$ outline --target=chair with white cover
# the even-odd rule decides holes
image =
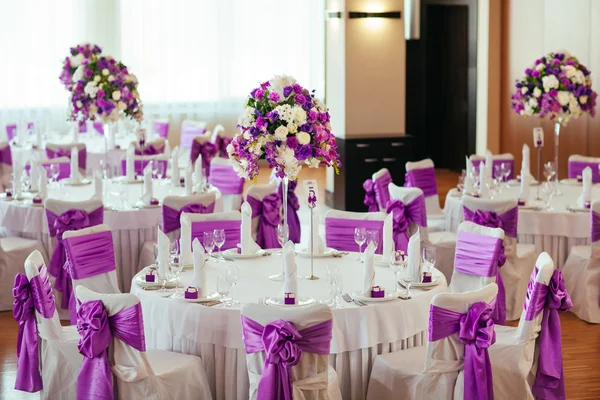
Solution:
[[[169,121],[168,117],[163,119],[156,119],[152,122],[152,126],[155,133],[156,134],[160,137],[165,139],[168,137],[169,127]]]
[[[218,155],[218,150],[215,144],[211,142],[211,136],[209,132],[202,135],[194,137],[191,145],[190,156],[190,160],[193,166],[197,159],[201,156],[203,173],[207,178],[210,174],[210,164],[213,159]]]
[[[382,212],[353,212],[334,210],[330,210],[325,213],[325,240],[327,248],[332,248],[341,251],[345,251],[358,252],[359,246],[354,239],[355,228],[359,227],[363,227],[367,230],[375,230],[379,231],[379,244],[375,251],[378,254],[382,254],[383,244],[383,230],[386,214]],[[364,251],[367,246],[363,245],[362,250]]]
[[[374,362],[369,382],[367,400],[406,399],[472,399],[476,396],[481,399],[493,399],[491,368],[487,354],[488,348],[495,340],[494,325],[491,317],[492,309],[490,305],[497,294],[497,285],[492,283],[480,290],[454,294],[446,293],[436,295],[432,300],[430,308],[429,340],[426,345],[377,356]],[[460,385],[457,380],[459,373],[464,369],[467,377]]]
[[[222,193],[223,209],[225,211],[231,211],[240,209],[243,199],[242,195],[245,180],[238,176],[237,172],[233,169],[232,161],[226,158],[216,157],[210,161],[210,173],[208,181],[211,185],[215,186]]]
[[[0,141],[0,192],[3,192],[11,186],[11,176],[13,168],[13,164],[12,160],[11,149],[8,141]]]
[[[262,249],[275,248],[281,247],[277,239],[277,225],[281,223],[282,219],[281,213],[282,209],[282,202],[280,197],[277,192],[277,183],[265,184],[254,185],[248,188],[246,195],[246,200],[250,205],[252,209],[252,234],[253,238]]]
[[[491,174],[493,177],[494,168],[504,163],[506,165],[510,168],[510,173],[507,179],[514,179],[515,170],[514,165],[514,155],[507,153],[492,155],[492,169]],[[469,159],[473,167],[478,167],[480,163],[485,162],[485,157],[477,155],[470,155]]]
[[[388,190],[388,186],[392,181],[391,174],[387,168],[383,168],[373,174],[371,179],[367,179],[363,184],[363,188],[365,189],[365,194],[364,203],[368,208],[368,212],[385,211],[388,202],[390,198]]]
[[[573,306],[571,310],[578,318],[591,323],[600,323],[600,201],[594,201],[591,206],[590,212],[591,236],[591,245],[585,246],[577,246],[573,247],[562,269],[566,283],[567,290],[571,296],[573,302]]]
[[[64,157],[71,158],[71,149],[75,146],[78,150],[78,160],[79,172],[84,176],[85,176],[87,161],[87,151],[85,143],[72,143],[66,144],[46,143],[46,155],[48,159],[52,159]]]
[[[165,152],[167,140],[162,137],[160,137],[144,143],[144,147],[141,147],[139,141],[133,141],[132,143],[135,148],[135,155],[144,155],[148,156],[162,154]]]
[[[63,327],[60,323],[44,257],[39,251],[33,251],[24,262],[26,276],[18,275],[15,279],[15,287],[13,293],[15,297],[15,309],[13,313],[23,328],[23,335],[17,363],[17,376],[15,389],[30,392],[41,390],[40,395],[41,399],[76,399],[77,374],[81,367],[82,359],[77,347],[79,336],[75,326]],[[32,304],[26,304],[30,295],[33,299]]]
[[[220,250],[236,249],[241,240],[241,214],[238,210],[228,212],[220,212],[208,214],[197,214],[183,213],[181,216],[181,233],[180,246],[181,256],[185,265],[192,264],[192,243],[196,237],[203,246],[203,232],[212,232],[216,229],[223,229],[225,234],[225,241]]]
[[[206,128],[206,122],[193,120],[185,120],[181,122],[180,141],[180,148],[185,149],[190,149],[192,145],[192,142],[196,136],[203,135],[207,133]]]
[[[317,305],[287,309],[255,304],[247,304],[241,309],[242,328],[250,386],[248,398],[253,400],[262,398],[308,400],[342,400],[336,372],[328,362],[333,324],[333,317],[331,309],[324,305]]]
[[[211,142],[214,143],[217,148],[218,152],[218,156],[224,158],[228,158],[227,147],[231,142],[233,138],[225,134],[225,129],[222,124],[217,124],[214,128],[211,137]]]
[[[592,183],[600,183],[600,158],[596,157],[589,157],[578,155],[570,155],[568,161],[568,177],[571,179],[576,179],[583,175],[583,171],[586,167],[590,167],[592,171]]]
[[[503,282],[506,296],[506,320],[511,321],[518,319],[521,315],[522,305],[524,301],[531,268],[536,259],[535,245],[527,244],[517,244],[518,208],[517,199],[486,199],[464,196],[462,200],[462,210],[465,221],[470,221],[480,225],[495,228],[500,228],[504,230],[504,244],[505,264],[499,268]]]
[[[78,312],[78,329],[80,336],[80,352],[84,355],[83,364],[77,380],[81,383],[93,381],[95,385],[79,384],[77,392],[79,398],[113,398],[113,375],[117,383],[115,390],[119,399],[208,399],[212,398],[205,370],[201,359],[195,356],[159,350],[146,350],[142,309],[139,299],[133,294],[99,294],[79,285],[76,292],[77,298],[81,303]]]
[[[429,232],[445,231],[445,214],[440,207],[434,163],[430,158],[415,162],[407,162],[405,166],[406,172],[405,187],[416,187],[421,189],[424,193],[427,212],[427,224]]]
[[[70,177],[70,159],[67,157],[57,157],[59,158],[37,160],[37,165],[44,167],[47,171],[51,171],[52,165],[56,165],[58,170],[58,174],[56,177],[57,181]],[[50,172],[48,175],[50,176]]]

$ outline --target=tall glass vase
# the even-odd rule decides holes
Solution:
[[[555,179],[556,187],[555,196],[563,195],[559,188],[559,137],[562,124],[562,118],[558,118],[558,119],[555,123],[554,129],[555,133],[555,160],[554,164],[555,170]]]
[[[289,231],[288,221],[287,215],[288,211],[288,191],[289,179],[286,175],[282,180],[283,188],[282,186],[282,191],[283,205],[282,203],[283,211],[283,226],[288,228],[286,231],[290,232]],[[289,236],[287,239],[289,240]]]

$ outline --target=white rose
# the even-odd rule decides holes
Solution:
[[[575,75],[576,71],[575,67],[571,65],[566,65],[568,66],[563,67],[563,69],[565,72],[566,77],[569,79],[573,78]]]
[[[577,70],[573,79],[574,82],[579,84],[583,84],[585,80],[585,77],[582,71],[578,70]]]
[[[296,136],[297,140],[300,145],[304,145],[310,143],[311,139],[311,135],[306,132],[299,132]]]
[[[96,97],[97,91],[100,89],[96,86],[98,85],[94,82],[88,82],[85,87],[84,90],[84,91],[89,97],[94,98]]]
[[[528,88],[525,86],[524,85],[521,89],[522,94],[526,94],[528,92]]]
[[[581,111],[581,109],[578,102],[577,102],[576,98],[571,98],[569,102],[569,111],[577,117],[580,115]]]
[[[561,106],[565,106],[569,104],[570,99],[569,94],[569,92],[565,91],[559,91],[557,95],[557,99],[559,102]]]
[[[77,56],[70,57],[69,61],[70,65],[72,68],[76,68],[79,67],[84,60],[84,57],[82,53],[75,55]]]
[[[539,71],[540,71],[544,69],[545,68],[545,64],[543,63],[538,64],[535,68],[535,69]]]
[[[109,82],[111,82],[115,79],[113,75],[109,75],[107,79],[108,79]]]
[[[541,96],[542,92],[539,88],[535,87],[537,88],[534,88],[533,93],[534,97],[539,98]]]
[[[251,136],[250,132],[248,131],[244,132],[243,135],[244,139],[249,140],[250,140]]]
[[[310,169],[311,168],[318,168],[320,164],[320,160],[314,157],[307,160],[306,161],[306,162]]]
[[[116,101],[119,101],[121,97],[121,92],[118,90],[117,90],[112,93],[112,99]]]
[[[78,100],[77,102],[76,100],[76,104],[77,108],[82,108],[83,105],[82,102]]]
[[[83,66],[79,66],[75,71],[72,78],[73,82],[77,82],[80,80],[82,80],[84,72],[85,67]]]
[[[553,75],[548,75],[550,76],[545,76],[542,78],[542,82],[545,92],[548,92],[553,89],[558,88],[559,83],[557,78]]]
[[[117,105],[118,109],[123,110],[125,110],[127,107],[126,103],[122,101],[119,101]]]
[[[588,97],[589,96],[584,95],[579,97],[579,100],[582,105],[587,103]]]
[[[269,89],[271,92],[275,92],[279,94],[280,98],[282,99],[284,98],[283,91],[284,87],[293,85],[293,84],[297,83],[296,79],[291,76],[287,75],[276,75],[269,81],[270,85]]]
[[[277,128],[274,133],[277,139],[281,140],[285,140],[285,139],[287,136],[288,132],[288,128],[282,125]]]
[[[306,111],[300,107],[298,106],[294,106],[292,112],[293,110],[293,115],[294,123],[299,126],[300,126],[306,123]]]
[[[102,78],[98,75],[97,74],[94,78],[94,82],[99,82],[101,79]]]
[[[102,73],[104,76],[108,76],[109,74],[109,70],[106,68],[105,67],[102,71]]]
[[[291,123],[287,125],[287,127],[288,131],[293,134],[297,133],[297,125],[293,123]]]
[[[534,108],[538,106],[538,102],[536,98],[532,97],[528,100],[528,102],[531,106],[532,107]]]

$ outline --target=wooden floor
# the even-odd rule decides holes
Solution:
[[[593,325],[581,321],[571,313],[561,314],[563,354],[564,369],[568,399],[600,399],[600,325]],[[28,394],[13,390],[16,370],[16,351],[17,323],[13,320],[11,312],[0,312],[0,399],[6,400],[29,399],[40,398],[37,394]],[[454,187],[457,181],[457,174],[449,171],[439,170],[437,174],[438,184],[438,190],[441,195],[440,200],[443,206],[445,195],[450,188]],[[323,170],[312,170],[304,169],[299,179],[318,179],[320,187],[324,187],[325,177]],[[258,182],[268,181],[268,172],[262,172]]]

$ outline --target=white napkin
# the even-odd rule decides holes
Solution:
[[[524,172],[525,170],[528,174],[530,171],[530,150],[528,145],[524,143],[522,150],[522,158],[521,175],[522,177],[525,173]]]
[[[578,206],[583,207],[586,202],[591,202],[592,177],[592,171],[590,167],[586,167],[582,173],[582,180],[583,185],[582,192],[578,199]]]
[[[193,263],[191,248],[192,248],[191,237],[191,224],[189,218],[180,218],[181,225],[180,236],[180,261],[186,266],[192,265],[192,261]]]
[[[103,185],[102,172],[99,170],[94,170],[93,175],[94,193],[93,198],[94,198],[102,200],[103,198]]]
[[[202,157],[203,156],[199,155],[195,163],[194,168],[194,182],[196,189],[197,192],[201,192],[202,190],[203,173],[202,166]]]
[[[143,183],[144,187],[142,199],[145,205],[150,205],[150,201],[153,196],[153,192],[152,169],[152,164],[150,163],[144,168],[143,175]]]
[[[177,186],[179,186],[180,177],[179,174],[179,148],[180,147],[176,146],[171,153],[171,181],[172,185]]]
[[[132,143],[128,148],[126,152],[126,177],[127,181],[131,181],[130,182],[135,180],[135,148]]]
[[[78,151],[79,149],[75,146],[71,148],[70,171],[70,179],[71,183],[75,183],[79,182],[81,178],[81,174],[79,172],[79,158],[78,160],[79,155]]]
[[[242,216],[241,221],[240,235],[241,239],[241,251],[243,255],[256,253],[260,248],[257,244],[252,237],[252,211],[251,207],[248,202],[244,202],[241,207],[241,212]]]
[[[466,155],[465,157],[466,163],[465,167],[466,175],[464,181],[464,185],[463,192],[466,193],[472,193],[474,188],[473,187],[473,182],[471,178],[472,166],[470,161],[468,157]]]
[[[529,197],[530,192],[531,176],[528,171],[523,171],[522,169],[521,174],[521,184],[519,198],[525,200],[525,204],[527,204]]]
[[[297,277],[297,273],[295,259],[295,255],[294,242],[288,241],[283,248],[284,276],[283,294],[288,293],[293,293],[296,295],[296,299],[298,299]]]
[[[488,177],[491,178],[493,177],[493,156],[491,152],[492,151],[486,150],[485,159],[486,172]]]
[[[21,122],[17,124],[16,128],[17,132],[17,138],[18,144],[22,146],[26,143],[27,139],[27,125],[25,122],[21,121]]]
[[[480,163],[479,167],[480,181],[480,189],[479,193],[482,198],[487,198],[489,193],[488,183],[489,183],[488,167],[484,163]]]
[[[159,275],[163,279],[167,276],[169,265],[168,267],[169,259],[170,247],[170,243],[169,239],[166,234],[162,232],[160,228],[158,228],[157,244],[158,248],[158,253],[157,260]]]
[[[313,254],[321,254],[325,252],[326,248],[325,244],[323,240],[319,234],[319,219],[317,213],[313,213],[312,233],[313,234],[309,235],[309,239],[307,253],[310,253],[311,249],[311,243],[314,237],[313,249],[312,247]]]
[[[384,220],[383,231],[383,246],[382,257],[385,262],[387,262],[395,250],[395,246],[393,238],[393,214],[388,214]]]
[[[371,297],[371,289],[373,285],[375,277],[374,261],[374,257],[375,247],[373,242],[370,242],[366,249],[364,253],[363,281],[363,295],[366,297]]]
[[[36,164],[34,167],[38,169],[39,183],[39,191],[38,195],[44,200],[47,196],[47,171],[43,166],[39,165]]]
[[[12,185],[13,191],[13,195],[16,199],[17,198],[21,197],[22,192],[21,189],[21,181],[22,171],[21,167],[18,163],[14,162],[13,165],[13,181]]]
[[[36,161],[36,153],[32,151],[30,159],[30,188],[32,192],[38,191],[38,165]]]
[[[408,268],[412,271],[413,277],[413,282],[420,282],[422,274],[421,269],[421,253],[420,232],[418,231],[410,237],[409,242],[407,246],[408,258]]]
[[[203,298],[207,297],[208,292],[207,287],[207,274],[205,266],[204,249],[199,240],[195,238],[192,244],[193,250],[193,260],[194,272],[191,285],[198,288],[198,297]]]
[[[35,138],[35,144],[39,147],[41,147],[42,143],[42,130],[38,123],[37,122],[34,126]]]
[[[192,166],[188,165],[185,172],[185,192],[187,196],[188,196],[193,194],[193,187],[192,170]]]

